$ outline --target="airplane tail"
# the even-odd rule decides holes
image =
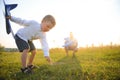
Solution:
[[[17,7],[17,4],[6,4],[4,0],[3,1],[5,9],[5,13],[4,13],[6,25],[6,30],[7,34],[12,33],[12,34],[14,38],[14,34],[10,24],[9,19],[5,18],[10,15],[11,15],[10,12],[11,10]]]
[[[17,7],[17,4],[5,4],[5,5],[9,11],[10,10],[11,10]]]
[[[16,5],[18,4],[6,4],[4,0],[3,1],[5,8],[5,16],[9,16],[10,15],[10,11],[18,6]]]
[[[17,7],[17,4],[5,4],[6,12],[8,12],[4,15],[7,16],[11,15],[10,12],[11,10]]]

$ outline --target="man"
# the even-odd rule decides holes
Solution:
[[[71,50],[73,51],[73,56],[75,56],[75,52],[77,52],[78,48],[77,49],[78,43],[76,39],[75,39],[72,32],[70,32],[70,36],[64,39],[65,40],[65,44],[63,46],[65,49],[67,57],[68,55],[68,51]]]

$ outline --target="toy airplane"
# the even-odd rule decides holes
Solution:
[[[6,30],[7,34],[13,33],[12,34],[14,37],[14,34],[11,27],[9,19],[8,19],[5,17],[10,16],[10,11],[18,6],[16,5],[18,4],[6,4],[4,0],[3,1],[5,9],[5,13],[4,14],[5,18]]]

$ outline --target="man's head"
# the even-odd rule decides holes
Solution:
[[[74,39],[73,33],[71,31],[70,34],[70,39]]]
[[[42,20],[41,24],[42,28],[42,31],[46,32],[53,28],[56,24],[56,22],[53,16],[51,15],[46,15]]]

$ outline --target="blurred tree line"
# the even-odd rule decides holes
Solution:
[[[5,47],[0,44],[0,52],[3,51],[4,51]]]

